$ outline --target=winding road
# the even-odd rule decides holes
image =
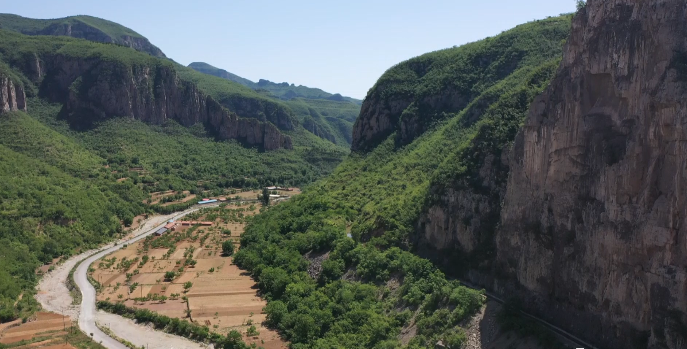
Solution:
[[[98,328],[95,321],[97,312],[96,305],[96,293],[95,289],[88,280],[88,270],[91,264],[97,260],[121,248],[126,244],[130,244],[145,238],[164,226],[168,222],[166,221],[150,230],[131,239],[103,249],[85,259],[77,268],[74,273],[74,280],[81,292],[82,296],[82,301],[80,307],[80,312],[78,322],[79,328],[84,332],[92,336],[93,340],[100,343],[107,348],[112,349],[129,349],[115,339],[109,336]],[[201,207],[195,206],[195,207],[174,215],[171,219],[175,220],[206,207],[215,207],[219,204],[207,205]],[[129,340],[127,337],[123,339]]]
[[[88,280],[88,270],[91,264],[97,260],[121,248],[126,244],[130,244],[145,238],[164,226],[168,222],[166,221],[153,228],[129,240],[121,242],[115,245],[110,245],[106,247],[85,259],[77,268],[74,273],[74,281],[81,291],[82,297],[80,308],[78,323],[80,329],[86,333],[92,336],[93,340],[100,343],[107,348],[112,349],[128,349],[126,346],[102,331],[96,325],[96,293],[95,289]],[[581,347],[592,349],[596,349],[594,346],[574,335],[564,330],[528,313],[522,312],[523,316],[530,318],[538,322],[545,327]],[[174,215],[169,218],[175,220],[206,207],[216,207],[218,204],[203,206],[195,206],[192,208]],[[491,299],[503,304],[503,300],[494,294],[487,292],[486,296]],[[481,289],[467,282],[461,281],[462,284],[470,288]],[[132,342],[133,338],[123,338]]]

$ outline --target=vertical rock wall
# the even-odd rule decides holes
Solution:
[[[497,260],[492,287],[505,294],[519,294],[525,299],[528,308],[554,323],[606,348],[685,348],[687,343],[687,140],[687,4],[683,0],[589,0],[586,8],[577,14],[561,67],[547,91],[534,102],[529,117],[514,146],[505,202],[502,210],[501,227],[496,236]]]
[[[26,110],[26,98],[23,86],[19,84],[15,84],[9,77],[0,74],[0,114],[11,111]]]

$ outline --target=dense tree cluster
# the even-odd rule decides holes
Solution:
[[[455,325],[479,309],[483,301],[482,294],[450,281],[428,261],[398,248],[384,250],[368,244],[360,244],[345,235],[346,221],[353,219],[355,212],[317,192],[310,192],[271,209],[253,220],[242,237],[242,247],[233,258],[238,265],[251,271],[269,305],[265,309],[269,324],[281,330],[295,348],[331,348],[336,347],[395,348],[400,345],[397,338],[401,328],[408,325],[413,313],[420,333],[412,343],[412,347],[421,347],[432,341],[457,337],[463,334]],[[308,252],[330,253],[322,265],[322,272],[314,277],[308,273],[309,260],[302,256]]]
[[[310,187],[304,194],[270,209],[252,220],[241,239],[241,249],[235,254],[235,262],[252,273],[268,303],[266,310],[269,323],[279,329],[295,348],[395,348],[403,346],[398,338],[402,329],[417,326],[416,336],[407,344],[408,348],[430,347],[439,341],[452,348],[465,344],[465,335],[458,325],[482,306],[483,295],[448,278],[430,262],[411,253],[418,220],[425,209],[440,196],[441,189],[454,188],[484,194],[498,206],[499,200],[478,178],[482,166],[497,166],[504,150],[513,140],[533,99],[547,85],[559,62],[564,39],[570,29],[570,16],[525,24],[495,37],[461,47],[430,53],[392,67],[378,82],[368,96],[390,101],[407,98],[418,101],[400,117],[417,117],[427,130],[407,143],[399,142],[396,132],[386,136],[368,151],[352,154],[329,176]],[[461,97],[459,105],[422,105],[423,100],[433,100],[447,90]],[[468,267],[474,256],[457,254],[454,270]],[[488,255],[489,239],[486,233],[476,251]],[[495,181],[507,179],[507,169],[497,168],[499,175]]]

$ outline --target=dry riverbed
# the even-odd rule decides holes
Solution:
[[[146,345],[153,349],[169,349],[186,348],[197,349],[203,348],[207,346],[180,337],[153,330],[147,326],[137,324],[132,321],[119,316],[99,311],[96,316],[96,322],[102,326],[110,328],[115,335],[140,346]],[[37,299],[44,309],[55,313],[68,315],[73,322],[79,319],[79,305],[72,305],[73,300],[66,286],[67,279],[70,271],[81,261],[96,251],[94,250],[72,257],[49,272],[39,281]],[[167,215],[163,216],[155,216],[149,219],[134,232],[137,235],[149,230],[173,217],[175,215]]]

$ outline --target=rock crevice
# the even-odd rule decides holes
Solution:
[[[679,52],[686,52],[687,4],[683,1],[590,0],[576,16],[561,66],[550,86],[534,103],[513,149],[510,174],[501,217],[501,226],[495,238],[497,255],[494,274],[503,276],[492,280],[491,286],[504,294],[520,294],[526,301],[528,308],[541,316],[606,348],[682,348],[687,338],[687,239],[687,197],[687,154],[684,148],[687,137],[687,79],[682,75],[683,57]]]
[[[24,89],[21,84],[17,84],[9,78],[0,74],[0,114],[2,113],[21,110],[26,112],[26,97]]]

